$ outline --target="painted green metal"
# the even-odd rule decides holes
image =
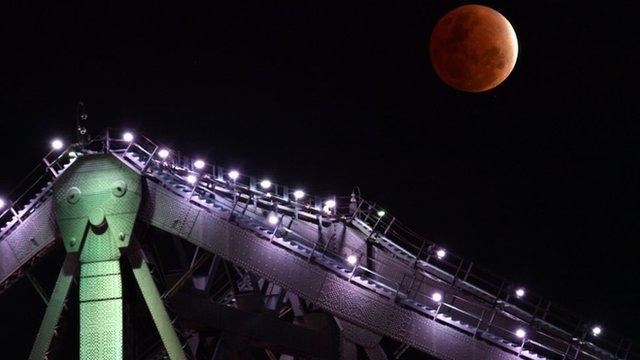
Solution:
[[[42,322],[29,358],[31,360],[39,360],[44,359],[49,348],[55,329],[57,325],[68,294],[69,290],[78,267],[78,260],[76,254],[67,254],[64,262],[59,274]]]
[[[133,244],[128,254],[132,266],[133,272],[158,331],[169,356],[171,360],[186,359],[184,352],[164,306],[161,298],[148,267],[137,244]]]
[[[142,185],[141,176],[111,154],[85,156],[77,160],[54,184],[54,214],[69,258],[79,259],[80,267],[79,289],[80,305],[80,359],[101,359],[118,360],[123,358],[123,321],[122,284],[119,261],[122,251],[128,247],[142,197]],[[185,359],[181,347],[168,317],[146,265],[142,263],[142,270],[134,268],[134,272],[163,340],[172,359]],[[74,275],[63,268],[32,352],[31,359],[42,359],[47,350],[65,298]]]

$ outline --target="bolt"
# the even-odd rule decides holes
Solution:
[[[73,247],[76,245],[76,240],[73,236],[70,240],[69,244],[72,248]]]
[[[125,239],[125,234],[122,232],[120,232],[119,235],[119,239],[122,241],[126,240]]]

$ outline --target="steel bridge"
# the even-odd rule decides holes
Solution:
[[[107,130],[103,135],[51,151],[27,181],[23,194],[10,201],[5,199],[0,219],[0,293],[9,291],[17,281],[31,281],[47,308],[29,358],[60,358],[65,337],[78,338],[74,353],[83,359],[160,358],[180,359],[305,358],[313,359],[402,358],[408,351],[439,359],[630,359],[631,341],[576,317],[572,313],[415,234],[383,208],[354,194],[344,197],[317,198],[298,190],[181,155],[139,134],[113,138]],[[32,271],[57,253],[60,271],[53,291],[49,295]],[[79,310],[77,332],[59,336],[64,317]]]

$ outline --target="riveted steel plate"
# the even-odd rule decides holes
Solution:
[[[109,300],[84,302],[80,303],[80,359],[115,360],[122,359],[123,338],[122,325],[123,310],[122,299],[113,299]]]
[[[4,281],[35,255],[55,240],[56,226],[52,214],[52,200],[48,199],[37,208],[34,213],[30,216],[19,226],[6,237],[0,241],[0,284]]]
[[[213,210],[201,208],[155,183],[147,182],[148,191],[141,207],[141,218],[152,225],[170,233],[177,235],[291,291],[340,318],[374,332],[405,342],[418,349],[443,359],[518,359],[515,355],[484,343],[445,325],[438,323],[423,315],[405,308],[375,293],[358,286],[269,242],[265,235],[242,228],[227,221],[224,213],[217,213]],[[195,217],[192,229],[186,232],[170,225],[175,218]]]

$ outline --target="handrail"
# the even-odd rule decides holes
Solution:
[[[369,239],[380,242],[406,256],[405,262],[413,264],[432,276],[439,278],[460,291],[469,292],[468,287],[474,287],[490,296],[489,299],[469,293],[485,302],[480,319],[481,324],[486,311],[503,311],[532,326],[537,323],[548,324],[552,327],[557,326],[582,344],[606,344],[607,348],[614,346],[611,338],[618,338],[617,358],[624,359],[629,355],[631,341],[608,331],[606,337],[585,341],[587,329],[579,327],[585,323],[570,312],[550,303],[531,291],[527,291],[527,298],[514,300],[511,293],[515,284],[449,251],[444,259],[435,259],[434,252],[438,249],[437,244],[419,235],[389,214],[386,209],[355,194],[345,197],[318,197],[307,194],[301,200],[294,197],[292,188],[274,183],[269,190],[260,189],[255,178],[241,174],[237,180],[230,179],[226,168],[209,164],[202,169],[195,169],[191,159],[167,148],[171,155],[166,159],[157,158],[157,152],[162,146],[141,135],[135,140],[129,143],[111,136],[108,130],[105,135],[91,140],[83,144],[74,144],[57,154],[51,151],[28,176],[32,176],[41,167],[45,172],[0,214],[0,225],[4,223],[10,224],[0,231],[0,241],[12,230],[15,224],[25,220],[34,206],[48,193],[49,185],[34,198],[34,188],[42,181],[52,181],[75,159],[69,156],[71,151],[77,152],[79,157],[84,153],[112,152],[131,162],[143,172],[150,172],[149,165],[167,172],[186,186],[193,187],[192,197],[196,191],[213,196],[224,194],[233,201],[234,207],[241,203],[247,210],[251,201],[264,206],[273,206],[273,211],[286,215],[293,219],[318,220],[349,223],[355,226]],[[298,239],[306,242],[312,250],[339,260],[342,255],[333,253],[327,249],[316,249],[318,240],[310,240],[290,229],[285,229]],[[381,279],[394,282],[373,270],[361,265],[361,261],[354,267],[354,272],[359,269],[372,276],[374,281]],[[337,199],[340,203],[333,209],[322,208],[326,199]],[[193,186],[187,181],[187,175],[197,176],[197,181]],[[452,301],[469,301],[450,293]],[[142,162],[130,157],[127,153],[138,153]],[[365,254],[363,259],[370,262],[380,262]],[[443,303],[445,307],[465,311],[447,303]],[[401,284],[396,282],[396,293],[400,293]],[[52,155],[56,155],[52,161],[47,158]],[[553,334],[554,339],[565,341]],[[470,313],[464,312],[469,316],[477,318]],[[393,290],[387,284],[380,284]],[[7,215],[12,215],[7,222]],[[447,279],[441,278],[446,273]]]

